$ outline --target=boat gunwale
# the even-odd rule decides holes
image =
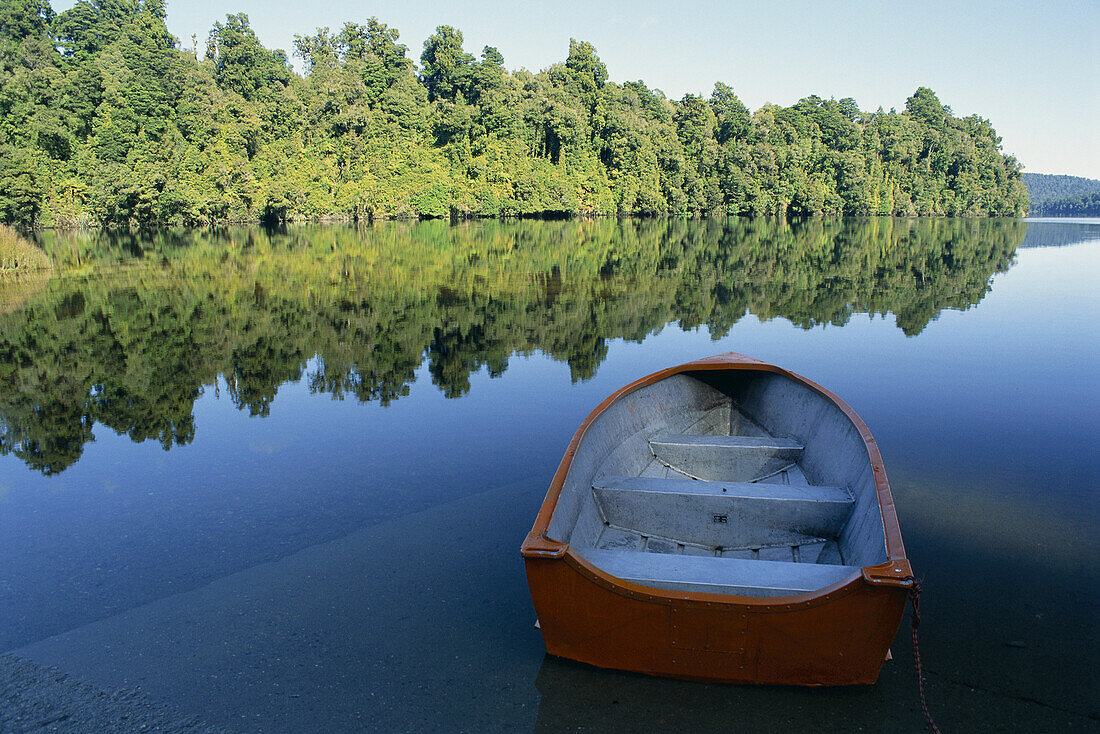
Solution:
[[[521,555],[527,559],[567,560],[568,564],[603,587],[625,596],[666,604],[696,603],[704,606],[736,605],[763,611],[781,611],[797,607],[802,609],[831,601],[855,591],[864,585],[908,588],[913,584],[913,577],[902,540],[894,502],[879,449],[866,424],[846,402],[830,390],[807,378],[778,366],[734,352],[729,352],[667,368],[635,380],[608,396],[588,415],[575,432],[559,465],[530,532],[521,546]],[[859,572],[825,587],[801,594],[776,597],[755,597],[730,594],[663,590],[634,583],[609,574],[585,559],[566,542],[549,538],[547,531],[574,457],[592,425],[610,406],[639,389],[684,372],[719,371],[724,370],[751,370],[777,374],[807,387],[835,405],[854,425],[864,443],[873,472],[877,497],[884,530],[887,560],[880,564],[862,567]]]

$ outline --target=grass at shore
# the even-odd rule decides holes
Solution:
[[[0,224],[0,273],[20,273],[47,270],[52,266],[48,256],[38,247],[24,238],[15,230]]]

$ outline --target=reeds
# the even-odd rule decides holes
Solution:
[[[51,266],[49,258],[41,249],[21,236],[16,230],[4,225],[0,225],[0,272],[5,274],[34,272],[48,270]]]

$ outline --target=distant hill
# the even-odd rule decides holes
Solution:
[[[1100,180],[1063,175],[1056,175],[1033,173],[1023,173],[1023,182],[1029,193],[1032,216],[1100,216]]]

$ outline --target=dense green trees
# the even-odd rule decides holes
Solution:
[[[1031,215],[1036,216],[1082,216],[1093,217],[1100,216],[1100,180],[1069,176],[1027,173],[1022,177],[1031,201]]]
[[[1033,213],[1038,216],[1062,216],[1095,217],[1100,216],[1100,191],[1094,193],[1047,202],[1036,209]]]
[[[1091,193],[1100,192],[1100,180],[1064,175],[1055,175],[1035,173],[1024,173],[1023,181],[1028,190],[1029,196],[1033,205],[1040,205],[1052,201],[1076,197]]]
[[[56,16],[46,0],[7,0],[0,11],[0,220],[25,224],[198,224],[265,219],[504,216],[546,214],[653,214],[676,213],[782,214],[1018,215],[1028,208],[1017,161],[1000,153],[1000,139],[981,117],[955,118],[928,88],[918,89],[902,112],[862,112],[853,100],[804,99],[789,108],[769,105],[751,114],[729,86],[718,82],[711,95],[670,100],[641,82],[614,83],[592,44],[571,39],[566,60],[540,72],[508,71],[500,51],[488,45],[477,55],[465,50],[460,30],[442,25],[424,42],[417,69],[395,30],[375,19],[296,37],[294,51],[307,71],[304,78],[293,71],[284,52],[265,49],[242,13],[213,25],[203,58],[181,48],[165,27],[164,0],[83,0]]]

